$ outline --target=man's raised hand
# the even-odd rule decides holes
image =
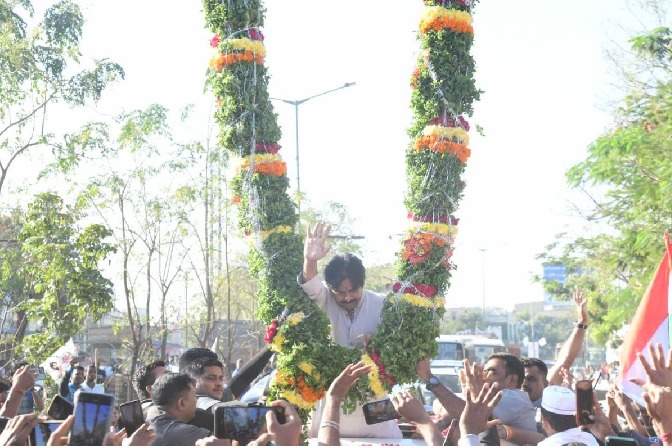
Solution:
[[[574,292],[573,297],[574,304],[577,310],[577,323],[587,325],[589,321],[589,317],[587,311],[587,304],[588,300],[584,295],[582,291],[578,290]]]
[[[649,382],[665,387],[672,387],[672,348],[668,353],[668,359],[666,360],[662,344],[653,344],[649,343],[648,347],[651,360],[649,363],[642,353],[638,353],[637,355],[646,373]]]
[[[504,391],[497,391],[498,387],[498,383],[494,382],[492,386],[486,383],[482,385],[480,390],[467,389],[465,395],[466,405],[460,419],[460,424],[461,436],[465,436],[468,434],[478,434],[501,422],[498,420],[487,421],[494,408],[499,402]]]
[[[333,244],[326,244],[326,240],[331,232],[331,225],[327,225],[323,222],[317,222],[314,229],[311,229],[310,223],[307,228],[306,238],[304,244],[304,257],[306,260],[315,262],[325,257],[329,252]]]

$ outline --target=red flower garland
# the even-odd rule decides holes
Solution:
[[[431,125],[436,125],[448,127],[459,127],[463,128],[467,133],[470,129],[470,126],[467,120],[461,115],[457,117],[457,123],[453,118],[448,116],[435,118],[428,123]]]
[[[277,154],[281,147],[278,143],[276,143],[258,142],[257,144],[256,142],[255,148],[256,152],[260,153]]]
[[[273,319],[271,323],[267,328],[264,338],[265,342],[269,344],[271,344],[275,336],[277,335],[279,324],[277,319]]]
[[[391,386],[395,384],[394,377],[393,375],[386,372],[386,368],[379,355],[377,351],[373,351],[370,356],[371,360],[377,365],[378,371],[379,376],[382,383],[391,385]]]
[[[264,41],[264,37],[263,33],[259,30],[255,28],[250,28],[248,32],[250,39],[259,41],[263,42]]]
[[[437,293],[437,289],[435,286],[418,283],[414,283],[410,286],[401,287],[403,285],[399,282],[395,282],[392,289],[395,293],[410,294],[415,294],[419,293],[426,297],[434,297]]]

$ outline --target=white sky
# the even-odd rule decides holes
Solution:
[[[624,38],[614,24],[633,19],[621,0],[520,0],[516,2],[482,1],[476,6],[474,18],[477,87],[484,91],[471,120],[471,155],[464,179],[468,183],[457,215],[460,219],[452,286],[447,296],[448,306],[481,305],[484,271],[486,305],[512,308],[514,303],[544,300],[541,286],[531,284],[531,275],[541,273],[540,263],[533,258],[562,230],[579,227],[568,204],[578,196],[567,189],[563,172],[584,158],[586,146],[611,124],[606,98],[615,97],[603,50]],[[309,101],[300,106],[301,186],[314,206],[330,200],[345,204],[356,221],[355,232],[366,237],[365,264],[393,261],[399,246],[395,237],[407,227],[402,199],[405,186],[404,151],[409,141],[405,133],[411,122],[409,81],[419,47],[415,34],[423,6],[423,1],[342,0],[336,3],[316,0],[267,0],[265,33],[271,97],[301,99],[354,81],[357,85]],[[82,0],[86,22],[83,50],[87,55],[114,59],[126,69],[127,80],[107,92],[95,113],[112,114],[160,103],[175,111],[188,103],[195,103],[202,123],[190,130],[192,139],[205,137],[213,98],[202,90],[211,49],[200,2],[181,0]],[[283,133],[281,154],[288,163],[288,175],[295,186],[294,106],[274,102]],[[486,137],[475,135],[475,124],[483,126]]]

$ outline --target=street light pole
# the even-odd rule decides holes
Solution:
[[[296,181],[298,196],[298,210],[299,216],[301,211],[300,176],[300,167],[299,134],[299,106],[311,99],[355,85],[355,82],[345,82],[342,86],[322,92],[300,100],[291,100],[271,97],[270,100],[277,100],[294,106],[295,112],[295,131],[296,153]]]
[[[485,294],[485,253],[487,249],[483,248],[479,248],[478,250],[481,251],[482,257],[482,310],[483,314],[482,318],[483,322],[483,329],[485,332],[486,326],[486,317]]]

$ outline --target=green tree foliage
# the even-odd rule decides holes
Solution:
[[[47,111],[59,102],[68,107],[84,106],[88,100],[98,101],[107,83],[124,77],[123,69],[117,64],[107,60],[96,61],[92,67],[81,70],[79,66],[79,48],[84,20],[78,5],[68,0],[59,1],[46,9],[42,20],[34,25],[34,11],[32,3],[28,0],[0,1],[0,106],[0,192],[3,187],[10,169],[20,157],[24,156],[33,148],[49,148],[61,163],[67,165],[75,163],[88,147],[97,143],[88,125],[61,141],[56,136],[48,131]]]
[[[87,316],[98,319],[111,309],[113,296],[112,283],[99,271],[99,263],[115,251],[115,247],[106,242],[111,233],[102,225],[92,224],[80,230],[77,225],[79,215],[75,210],[65,204],[59,196],[51,193],[44,193],[35,197],[25,213],[18,239],[20,245],[20,259],[16,278],[23,282],[18,308],[25,313],[26,321],[34,324],[37,328],[35,333],[26,336],[18,353],[25,353],[33,362],[41,362],[81,329]],[[11,257],[7,262],[16,263]]]
[[[653,85],[642,84],[627,96],[615,116],[616,126],[599,138],[589,147],[587,159],[573,167],[566,173],[570,186],[586,193],[593,203],[592,209],[585,218],[591,224],[604,231],[578,237],[563,234],[538,257],[546,262],[566,265],[569,273],[566,285],[546,284],[545,288],[557,297],[569,299],[573,290],[578,287],[587,292],[590,302],[593,336],[600,344],[614,337],[615,331],[630,320],[664,252],[663,233],[672,227],[672,146],[669,139],[672,134],[672,92],[670,32],[669,28],[656,28],[649,34],[632,38],[632,47],[640,61],[648,64],[651,71],[656,71],[658,79]],[[661,77],[661,67],[665,67],[668,77]]]
[[[162,180],[180,175],[189,164],[179,157],[181,146],[173,141],[166,108],[153,103],[145,109],[126,112],[115,117],[115,128],[119,132],[113,137],[107,125],[101,125],[101,145],[107,148],[105,152],[106,160],[101,173],[95,173],[83,187],[79,197],[80,204],[104,221],[120,253],[118,261],[120,282],[119,298],[124,300],[125,321],[123,327],[124,347],[130,351],[130,373],[132,378],[136,365],[156,356],[153,350],[153,342],[159,341],[162,353],[158,356],[164,357],[169,327],[169,297],[173,295],[177,281],[181,280],[186,264],[187,250],[183,244],[189,219],[173,183]],[[124,158],[126,163],[115,163],[118,158]]]
[[[555,359],[555,351],[557,344],[564,343],[572,332],[574,327],[574,311],[572,308],[563,319],[556,316],[542,315],[538,315],[527,312],[522,312],[517,315],[520,322],[520,331],[521,337],[526,337],[531,341],[535,342],[543,338],[546,340],[546,344],[539,347],[540,358],[546,360],[551,360]]]

